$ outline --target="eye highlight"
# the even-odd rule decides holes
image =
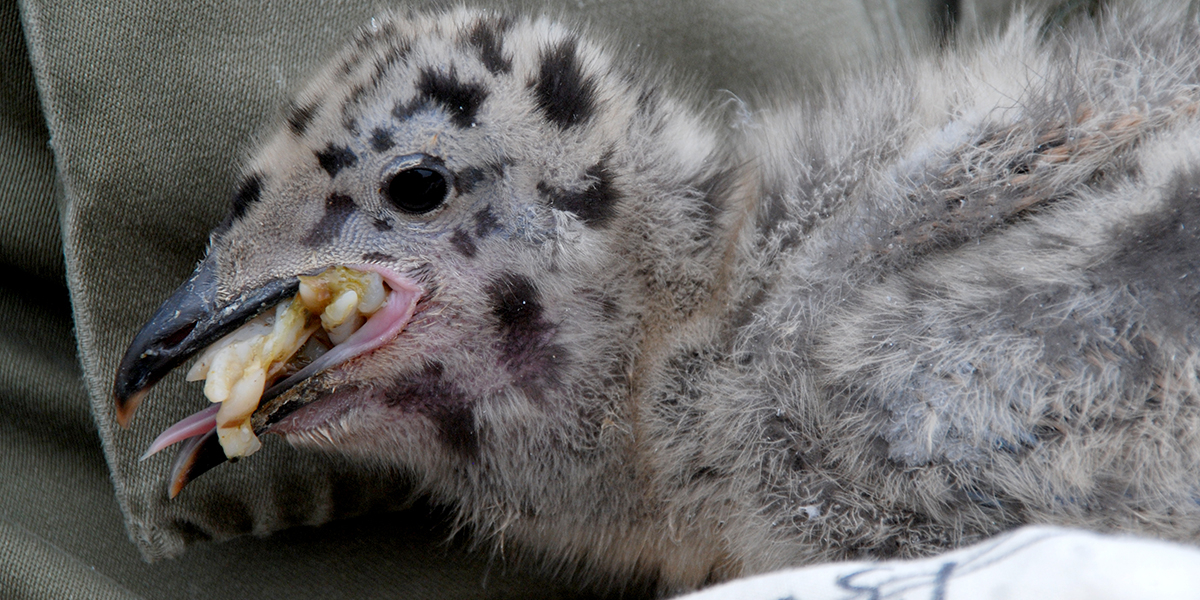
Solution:
[[[427,213],[441,206],[448,198],[452,185],[452,175],[443,167],[427,157],[421,156],[403,162],[399,169],[389,176],[385,177],[380,189],[381,194],[394,206],[402,211],[413,214]]]

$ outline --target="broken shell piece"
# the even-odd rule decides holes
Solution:
[[[358,271],[344,267],[333,267],[316,276],[301,276],[299,294],[306,307],[314,314],[322,314],[331,302],[336,302],[344,292],[353,290],[358,298],[358,310],[363,313],[369,315],[377,311],[387,298],[387,291],[383,284],[382,278],[378,273]]]
[[[363,315],[355,311],[352,316],[341,324],[326,330],[330,339],[335,345],[342,343],[361,327],[366,320]]]
[[[262,446],[248,426],[249,417],[257,407],[269,378],[284,370],[286,364],[303,345],[316,329],[316,325],[309,325],[311,315],[302,302],[294,299],[277,306],[275,310],[261,315],[216,343],[201,358],[189,373],[189,378],[206,378],[204,393],[213,403],[223,403],[216,416],[219,439],[227,457],[246,456]]]
[[[300,277],[300,283],[298,295],[308,310],[314,313],[319,314],[330,301],[332,294],[328,286],[317,277]]]
[[[379,273],[358,271],[343,267],[332,267],[319,275],[300,277],[301,282],[296,296],[257,317],[215,343],[204,352],[188,372],[188,381],[205,380],[204,392],[211,402],[222,404],[215,417],[219,442],[228,458],[246,456],[258,450],[261,444],[249,423],[249,418],[257,408],[265,389],[279,376],[288,372],[288,365],[301,348],[309,348],[300,360],[310,362],[325,349],[323,344],[306,344],[319,327],[324,329],[334,344],[341,344],[364,324],[366,317],[378,311],[386,301],[388,292]]]
[[[219,442],[229,458],[247,456],[256,452],[262,447],[262,443],[255,434],[248,419],[242,419],[231,426],[218,426],[217,431]],[[234,455],[230,454],[230,448],[235,448],[240,453]]]
[[[242,364],[249,360],[254,351],[255,341],[271,330],[268,328],[262,328],[262,333],[248,339],[229,343],[214,355],[205,375],[205,394],[211,402],[223,402],[229,397],[229,392],[240,377],[243,369]]]
[[[200,381],[206,379],[214,362],[224,349],[232,345],[254,339],[256,337],[265,335],[271,330],[274,317],[273,313],[265,312],[236,330],[228,334],[207,348],[197,359],[186,375],[186,381]]]
[[[382,277],[377,273],[369,272],[365,274],[363,289],[358,290],[359,301],[358,306],[359,312],[369,315],[379,310],[387,299],[387,290],[383,284]]]
[[[354,290],[345,290],[331,303],[327,306],[321,316],[322,325],[328,330],[340,325],[357,313],[358,295]]]
[[[261,363],[256,360],[245,368],[242,375],[229,392],[228,397],[222,404],[216,416],[217,429],[219,440],[228,457],[249,455],[261,448],[261,444],[250,427],[248,418],[257,407],[266,385],[266,373]]]

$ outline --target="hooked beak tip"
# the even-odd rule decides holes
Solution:
[[[115,417],[121,427],[127,427],[134,413],[152,386],[168,373],[199,351],[285,298],[296,294],[300,281],[295,277],[274,280],[246,292],[226,303],[217,302],[217,282],[213,264],[207,258],[189,279],[172,294],[135,336],[118,366],[114,385]]]
[[[127,429],[132,418],[137,409],[149,392],[149,388],[145,388],[127,396],[119,395],[115,396],[115,412],[116,420],[122,429]]]

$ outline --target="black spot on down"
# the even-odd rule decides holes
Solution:
[[[483,238],[501,229],[500,221],[492,211],[489,204],[474,215],[476,237]]]
[[[468,258],[474,257],[476,253],[477,249],[475,244],[469,233],[461,229],[456,229],[450,238],[451,244],[462,254]]]
[[[494,23],[487,20],[480,20],[468,35],[468,43],[479,50],[482,63],[493,75],[511,72],[512,67],[511,60],[503,55],[501,40],[497,30],[502,31],[507,28],[508,22],[503,20]]]
[[[394,65],[402,61],[407,55],[411,48],[407,41],[403,41],[398,43],[394,42],[390,45],[384,55],[376,60],[373,66],[373,70],[370,81],[372,86],[377,87],[381,85],[392,67]]]
[[[342,168],[354,166],[357,162],[357,157],[346,147],[339,147],[329,144],[324,150],[316,152],[316,156],[321,167],[328,173],[331,178],[335,176]]]
[[[560,380],[560,371],[566,361],[566,349],[553,343],[556,327],[545,318],[539,290],[530,278],[506,271],[490,283],[486,290],[500,337],[498,348],[505,367],[513,376],[514,384],[535,402],[544,399],[546,388],[557,384]]]
[[[313,227],[302,241],[306,246],[313,247],[327,244],[339,235],[345,222],[356,209],[356,205],[351,197],[341,194],[335,193],[326,198],[325,205],[325,212],[321,218]]]
[[[587,170],[586,174],[590,182],[584,189],[577,191],[566,190],[552,187],[542,181],[537,186],[539,191],[555,209],[573,213],[589,227],[603,227],[614,216],[616,205],[620,199],[620,194],[613,184],[611,173],[607,165],[607,159],[603,159]]]
[[[421,99],[417,98],[409,102],[397,102],[393,108],[392,114],[397,120],[402,121],[409,119],[422,105]]]
[[[590,118],[595,110],[595,84],[593,80],[585,76],[577,54],[577,42],[572,39],[566,39],[555,46],[543,51],[539,73],[533,87],[538,107],[550,121],[564,129],[569,128]]]
[[[487,289],[494,315],[500,324],[502,332],[509,333],[514,331],[527,334],[539,327],[543,310],[540,304],[540,294],[532,280],[522,275],[510,272],[506,272],[496,279]]]
[[[472,456],[478,454],[479,444],[473,410],[473,403],[460,389],[444,379],[444,365],[435,362],[427,365],[421,372],[402,377],[384,391],[384,399],[387,404],[423,415],[429,419],[446,445],[463,455]]]
[[[372,149],[376,152],[383,152],[391,149],[394,145],[389,132],[382,128],[377,127],[372,130],[369,142]]]
[[[253,173],[244,178],[239,184],[232,198],[231,213],[231,220],[239,220],[248,210],[250,206],[259,201],[261,197],[263,182],[261,175]]]
[[[468,167],[458,172],[454,178],[454,186],[459,194],[471,193],[480,182],[487,178],[487,173],[484,169],[477,167]]]
[[[297,136],[302,136],[315,116],[318,109],[318,104],[311,104],[306,106],[294,107],[289,113],[286,120],[291,131]]]
[[[483,86],[475,83],[465,83],[459,80],[452,69],[447,74],[431,68],[422,69],[418,78],[417,92],[428,101],[440,105],[450,114],[451,120],[457,127],[468,127],[474,124],[477,111],[488,95]]]

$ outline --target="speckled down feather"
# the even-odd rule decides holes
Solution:
[[[881,66],[813,102],[750,108],[735,116],[563,24],[460,9],[440,14],[379,17],[300,92],[247,163],[229,220],[214,233],[208,259],[223,301],[276,280],[336,265],[375,264],[417,281],[425,292],[403,333],[379,350],[313,377],[289,393],[315,400],[274,427],[294,444],[312,445],[411,470],[421,490],[452,507],[475,537],[618,587],[645,580],[664,593],[782,567],[849,558],[917,556],[957,546],[1027,523],[1049,523],[1194,541],[1200,536],[1200,273],[1200,28],[1185,12],[1123,13],[1040,35],[1035,19],[1019,20],[996,38]],[[444,203],[420,213],[395,207],[386,190],[398,166],[415,157],[441,168],[452,183]]]

